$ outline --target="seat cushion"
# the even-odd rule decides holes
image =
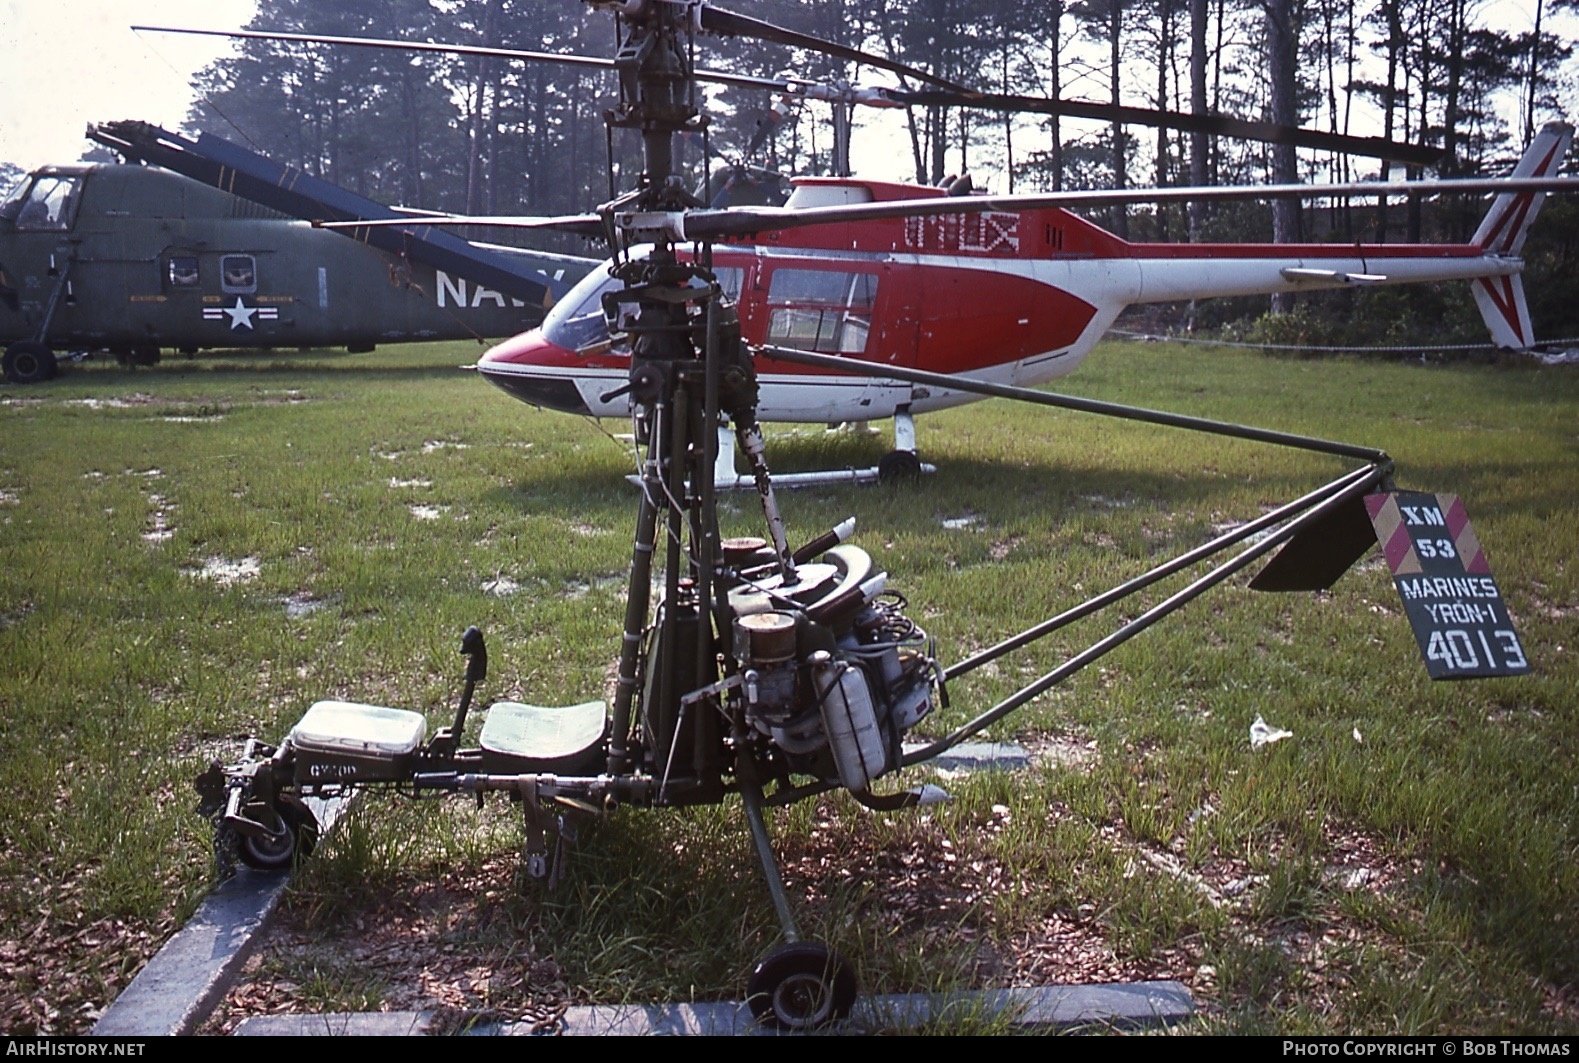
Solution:
[[[601,700],[563,707],[546,707],[514,702],[497,702],[491,706],[480,735],[483,770],[490,773],[523,773],[540,772],[571,773],[585,769],[597,761],[603,753],[602,741],[607,728],[607,705]]]

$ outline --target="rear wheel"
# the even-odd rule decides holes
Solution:
[[[816,942],[796,942],[775,947],[757,964],[748,981],[748,1004],[755,1019],[764,1025],[783,1030],[811,1030],[846,1018],[854,1003],[857,987],[854,972],[835,952]]]
[[[290,868],[298,857],[309,855],[317,841],[318,827],[313,815],[304,809],[282,804],[277,812],[269,836],[240,835],[239,854],[243,864],[259,870],[281,870]]]
[[[18,384],[27,384],[43,382],[55,376],[58,365],[53,351],[45,344],[29,340],[20,340],[9,345],[0,361],[6,381]]]

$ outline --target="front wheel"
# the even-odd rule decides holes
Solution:
[[[318,829],[316,821],[308,810],[282,804],[276,813],[271,834],[264,836],[240,835],[239,854],[242,862],[255,869],[268,871],[289,869],[300,854],[303,858],[310,853],[317,841]]]
[[[878,467],[878,476],[879,482],[886,485],[903,486],[913,485],[919,481],[922,473],[922,464],[916,452],[905,450],[894,450],[885,455],[880,461]]]
[[[45,344],[29,340],[19,340],[9,345],[0,359],[0,366],[7,381],[18,384],[39,383],[53,378],[57,371],[57,360],[52,350]]]
[[[857,987],[854,973],[845,961],[827,947],[815,942],[796,942],[775,947],[759,962],[748,980],[748,1004],[755,1019],[764,1025],[787,1031],[811,1030],[846,1018],[854,1003]]]

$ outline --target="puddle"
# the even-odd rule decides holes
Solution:
[[[426,521],[433,521],[437,520],[448,510],[449,506],[417,505],[412,505],[407,507],[413,518]]]
[[[309,592],[303,591],[286,597],[281,600],[288,618],[297,619],[311,615],[325,608],[329,603],[325,600],[317,598]]]
[[[391,478],[388,482],[389,488],[394,489],[419,488],[424,489],[432,487],[432,481],[423,479],[414,479],[404,480],[396,478]]]
[[[0,505],[14,505],[19,503],[19,496],[16,492],[4,489],[0,489]]]
[[[163,422],[172,423],[210,423],[224,420],[224,414],[216,414],[200,416],[182,415],[171,415],[160,418]]]
[[[455,449],[460,450],[469,449],[470,444],[438,440],[431,440],[424,443],[422,447],[422,453],[427,454],[444,449]]]
[[[962,530],[979,526],[984,522],[979,515],[971,514],[961,516],[943,519],[939,522],[943,528],[950,530]]]
[[[200,567],[195,569],[184,569],[183,574],[212,581],[221,586],[229,586],[256,578],[261,573],[261,562],[259,558],[250,556],[237,560],[215,557],[207,558]]]
[[[507,597],[516,593],[520,590],[520,586],[515,580],[503,575],[484,582],[481,588],[485,594],[494,597]]]

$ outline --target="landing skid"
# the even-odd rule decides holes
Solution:
[[[792,473],[773,473],[773,481],[776,486],[797,487],[847,483],[902,483],[936,473],[936,466],[920,460],[917,454],[914,418],[907,410],[895,413],[895,449],[886,454],[877,466]],[[716,490],[755,489],[756,482],[752,474],[740,472],[737,467],[734,431],[725,425],[718,428],[718,447],[713,479]]]

